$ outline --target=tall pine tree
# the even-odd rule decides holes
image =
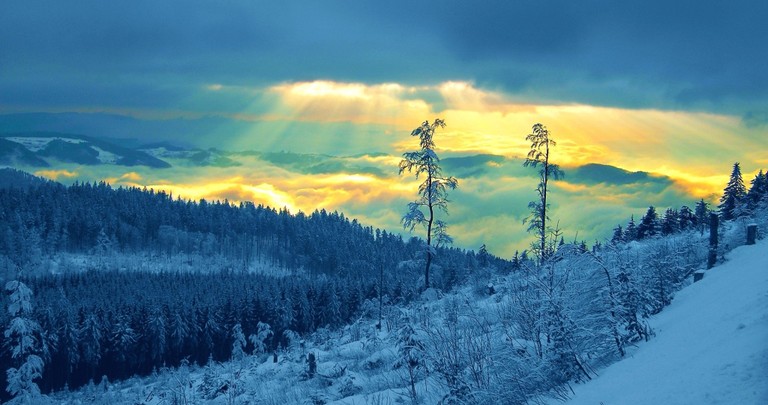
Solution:
[[[440,210],[447,214],[447,191],[457,188],[458,182],[456,178],[443,176],[440,160],[434,150],[435,146],[433,139],[436,129],[445,127],[445,122],[441,119],[435,119],[433,123],[426,121],[419,127],[413,130],[411,135],[420,137],[420,150],[403,154],[403,159],[399,165],[399,173],[407,172],[415,174],[417,178],[423,174],[425,178],[418,188],[419,198],[408,204],[408,211],[402,218],[403,225],[412,231],[418,225],[424,226],[426,230],[426,258],[424,288],[430,288],[430,269],[434,253],[433,239],[436,245],[451,243],[451,238],[447,235],[445,222],[436,219],[435,211]]]
[[[6,343],[10,349],[12,360],[19,367],[11,367],[6,371],[8,384],[6,390],[23,403],[33,403],[33,398],[40,396],[40,390],[34,380],[41,378],[44,366],[43,358],[46,354],[40,325],[32,319],[32,291],[23,283],[15,280],[7,282],[5,289],[9,296],[8,312],[11,317],[10,323],[4,333]]]
[[[710,211],[708,203],[701,198],[697,203],[695,207],[695,215],[699,231],[703,236],[703,233],[707,227],[709,222],[709,215]]]
[[[537,187],[539,197],[538,201],[531,201],[528,206],[532,213],[526,220],[529,224],[528,231],[537,233],[538,241],[532,245],[532,249],[538,256],[541,264],[551,254],[553,249],[547,249],[547,236],[549,229],[547,225],[549,204],[548,199],[548,186],[550,178],[556,180],[562,177],[563,173],[556,164],[550,163],[550,148],[556,146],[556,142],[551,138],[546,127],[537,122],[532,128],[532,132],[526,136],[526,140],[531,141],[531,148],[524,163],[525,167],[541,167],[539,171],[540,181]]]
[[[737,210],[741,205],[746,195],[746,188],[743,181],[739,162],[735,162],[733,166],[732,172],[728,183],[724,190],[723,196],[721,197],[719,206],[720,214],[723,220],[733,220],[738,214]]]
[[[659,220],[658,215],[654,206],[650,206],[647,211],[645,215],[641,219],[641,221],[637,228],[637,239],[641,239],[654,236],[659,233]]]

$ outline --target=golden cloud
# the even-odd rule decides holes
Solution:
[[[553,151],[553,161],[563,166],[599,163],[612,165],[634,171],[646,171],[688,179],[680,183],[698,194],[711,193],[713,177],[721,174],[726,166],[735,161],[760,163],[768,150],[758,129],[743,128],[739,117],[695,112],[626,109],[579,105],[536,105],[516,102],[507,94],[479,88],[470,82],[450,81],[431,86],[406,86],[395,83],[372,84],[313,81],[280,84],[269,88],[268,92],[277,96],[282,105],[275,115],[266,114],[274,119],[326,122],[347,122],[355,124],[380,124],[401,133],[399,138],[390,130],[384,130],[383,136],[390,137],[392,150],[399,153],[414,149],[415,142],[407,134],[422,121],[439,117],[446,119],[447,125],[436,137],[439,151],[461,153],[487,153],[515,157],[524,157],[530,146],[524,139],[534,123],[541,122],[547,126],[558,145]],[[365,146],[367,142],[357,137],[370,137],[370,133],[351,134],[349,143]]]
[[[60,169],[58,170],[39,170],[34,172],[35,175],[47,178],[53,180],[57,180],[61,178],[73,178],[79,175],[77,171],[72,171],[64,169]]]
[[[432,116],[428,103],[424,100],[410,98],[419,88],[407,87],[393,83],[387,83],[375,85],[367,85],[359,83],[341,83],[329,81],[313,81],[282,84],[271,87],[269,92],[280,96],[280,101],[294,114],[286,115],[282,118],[293,120],[327,122],[351,122],[359,124],[381,124],[398,126],[413,120],[420,122],[423,116]]]

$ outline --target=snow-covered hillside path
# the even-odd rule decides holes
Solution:
[[[650,342],[642,344],[625,359],[599,371],[600,376],[589,383],[574,386],[575,395],[567,404],[615,405],[628,404],[741,404],[768,404],[768,240],[762,240],[756,245],[739,247],[727,255],[727,262],[706,272],[704,279],[677,293],[672,304],[650,322],[657,335]]]

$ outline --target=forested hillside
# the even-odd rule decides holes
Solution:
[[[257,265],[265,265],[272,269],[299,270],[334,275],[378,278],[379,265],[390,269],[402,262],[416,258],[420,247],[416,239],[404,241],[401,236],[363,225],[337,212],[317,210],[310,214],[296,213],[246,202],[235,204],[225,201],[193,201],[178,199],[164,192],[137,188],[113,188],[106,183],[90,184],[77,183],[69,187],[47,181],[29,182],[27,174],[7,169],[0,174],[0,178],[13,178],[0,183],[17,184],[23,179],[25,186],[0,188],[0,234],[0,249],[6,274],[16,266],[24,268],[27,275],[44,272],[39,266],[42,258],[61,253],[98,254],[101,258],[116,254],[144,254],[172,256],[180,253],[220,258],[218,266],[209,271],[224,269],[248,271]],[[447,276],[441,287],[449,287],[461,273],[476,267],[477,257],[474,252],[448,248],[439,248],[441,259],[437,261]],[[487,254],[482,260],[493,260],[504,266],[500,260]]]
[[[337,328],[378,307],[378,301],[406,303],[416,295],[420,272],[421,242],[362,225],[338,213],[321,210],[308,215],[244,203],[184,201],[162,192],[135,188],[112,188],[106,183],[65,186],[7,168],[0,173],[6,187],[0,188],[0,254],[4,282],[20,275],[35,293],[35,319],[45,332],[39,336],[47,351],[45,372],[40,385],[43,390],[74,388],[105,375],[112,379],[148,374],[159,366],[177,366],[182,359],[201,364],[229,359],[235,325],[246,336],[258,333],[260,323],[271,327],[269,337],[249,344],[249,351],[258,345],[270,351],[289,345],[290,340],[321,328]],[[504,269],[510,264],[487,253],[439,248],[437,286],[447,290],[481,266],[492,264]],[[2,364],[10,364],[9,352],[3,351]],[[0,320],[5,325],[9,320],[3,311]]]

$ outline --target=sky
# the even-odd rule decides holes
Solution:
[[[477,248],[484,242],[494,254],[509,256],[531,243],[522,223],[528,201],[535,198],[536,174],[519,166],[530,145],[524,140],[534,123],[544,123],[558,143],[551,158],[565,168],[566,178],[552,187],[552,221],[559,221],[567,238],[599,240],[631,215],[640,216],[650,204],[660,207],[691,205],[701,197],[714,202],[725,184],[733,162],[741,162],[747,183],[759,169],[768,168],[768,24],[768,3],[760,1],[647,1],[641,2],[573,1],[388,1],[236,1],[79,1],[75,2],[7,0],[0,15],[0,132],[46,130],[229,151],[236,164],[222,167],[176,164],[170,169],[71,166],[64,163],[40,174],[61,180],[109,180],[115,184],[148,186],[167,189],[187,198],[247,200],[309,212],[316,208],[337,209],[376,227],[397,230],[408,200],[415,198],[417,179],[396,175],[400,155],[419,146],[409,131],[428,119],[443,118],[448,125],[436,135],[437,151],[459,181],[446,220],[459,248]],[[651,174],[634,176],[591,163]]]

